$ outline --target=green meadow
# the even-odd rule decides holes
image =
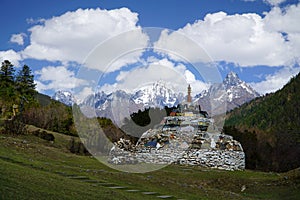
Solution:
[[[104,165],[94,158],[90,156],[85,156],[69,153],[68,145],[73,137],[53,132],[49,132],[55,136],[54,142],[50,142],[30,134],[24,135],[20,135],[0,134],[0,198],[3,199],[300,199],[300,170],[298,169],[284,173],[263,172],[246,170],[244,171],[227,171],[203,168],[196,166],[189,166],[171,165],[156,171],[145,173],[130,173],[113,170]],[[28,128],[33,130],[37,128],[32,126]]]

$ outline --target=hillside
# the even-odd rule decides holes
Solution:
[[[68,136],[52,132],[55,136],[54,142],[49,142],[30,135],[0,135],[0,199],[7,199],[123,199],[241,199],[299,199],[300,194],[299,191],[299,169],[286,173],[280,174],[249,171],[226,171],[203,168],[196,166],[186,166],[172,165],[154,172],[133,174],[113,170],[104,165],[91,156],[81,156],[69,153],[64,147],[70,140],[72,136]]]
[[[171,165],[163,169],[153,172],[141,174],[134,174],[112,170],[98,161],[88,153],[78,136],[74,125],[72,108],[35,91],[35,85],[30,84],[33,77],[31,74],[27,82],[20,82],[20,88],[16,87],[12,65],[6,63],[6,71],[11,70],[10,76],[6,76],[3,72],[0,80],[1,88],[0,105],[1,109],[0,120],[0,199],[166,199],[281,199],[299,199],[299,169],[281,174],[250,171],[225,171],[202,168],[198,166],[187,166]],[[109,139],[113,142],[117,141],[121,136],[127,139],[136,140],[131,136],[127,135],[113,124],[111,120],[104,118],[97,118],[97,121]],[[128,121],[127,128],[131,129],[132,121],[147,129],[152,123],[148,116],[152,111],[148,110],[144,112],[142,119],[138,114],[133,114]],[[97,147],[102,138],[88,129],[90,128],[97,133],[98,128],[87,126],[85,132],[86,136],[94,135],[90,145]],[[28,66],[23,68],[28,71]],[[15,109],[15,105],[20,106]]]
[[[241,106],[228,114],[225,125],[225,132],[234,136],[241,142],[244,147],[245,152],[248,157],[248,167],[254,169],[285,171],[300,166],[300,91],[300,73],[297,76],[293,78],[280,90],[275,93],[265,95]]]

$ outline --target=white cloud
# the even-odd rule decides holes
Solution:
[[[79,79],[75,77],[75,73],[72,71],[67,70],[66,67],[62,66],[56,66],[58,67],[51,66],[47,66],[49,67],[45,67],[40,70],[35,72],[36,77],[37,89],[40,92],[47,90],[56,90],[54,91],[61,90],[69,90],[79,86],[86,85],[88,83],[84,80]]]
[[[268,13],[266,13],[266,17],[264,18],[264,22],[266,29],[267,30],[271,32],[275,32],[283,34],[283,36],[286,40],[286,43],[289,47],[289,51],[290,57],[294,58],[294,61],[298,62],[299,64],[300,60],[300,21],[299,23],[300,15],[300,4],[296,5],[293,5],[289,6],[284,9],[283,10],[277,7],[275,7]]]
[[[136,63],[141,60],[140,57],[144,51],[144,49],[148,43],[148,37],[140,31],[141,29],[125,32],[121,34],[107,40],[97,47],[92,51],[84,62],[85,66],[88,68],[95,69],[106,72],[111,72],[115,71],[128,64]]]
[[[18,34],[13,34],[10,39],[10,42],[15,43],[17,43],[19,45],[24,45],[24,37],[26,37],[26,34],[25,33],[22,33]]]
[[[35,24],[44,23],[46,20],[42,18],[36,18],[38,19],[31,18],[27,18],[26,21],[28,24]]]
[[[160,53],[167,54],[169,55],[171,59],[179,61],[185,60],[185,61],[193,63],[198,62],[208,62],[212,61],[211,59],[205,50],[205,49],[200,46],[201,44],[196,42],[192,40],[186,35],[181,31],[176,32],[176,31],[172,32],[166,29],[162,31],[160,37],[158,41],[154,43],[154,47],[155,51]]]
[[[125,8],[110,10],[102,10],[98,8],[96,9],[79,9],[72,12],[68,12],[63,15],[44,20],[43,24],[33,26],[29,31],[31,32],[30,39],[30,45],[26,47],[23,53],[24,57],[42,60],[67,62],[72,61],[80,63],[85,59],[89,52],[101,43],[112,37],[124,32],[132,30],[136,30],[135,34],[130,37],[127,34],[127,38],[123,36],[122,41],[118,40],[113,46],[112,42],[105,53],[110,53],[116,51],[134,43],[143,44],[145,47],[147,43],[147,39],[142,32],[140,27],[136,25],[138,20],[138,15]],[[125,64],[137,58],[136,54],[129,58],[127,56],[123,63],[118,64]]]
[[[74,94],[76,100],[78,104],[82,103],[86,97],[92,94],[94,94],[94,92],[92,88],[90,87],[83,87],[83,89],[79,91],[80,92]]]
[[[19,61],[23,60],[22,59],[21,55],[17,52],[16,52],[13,50],[9,50],[5,51],[0,51],[0,60],[1,62],[5,60],[9,60],[14,66],[18,67],[20,65]]]
[[[275,6],[276,6],[286,1],[287,0],[264,0],[262,1],[270,5]],[[253,2],[258,0],[244,0],[242,1],[249,2]]]
[[[146,85],[152,84],[157,81],[161,81],[165,82],[168,87],[177,91],[178,92],[186,92],[187,84],[191,84],[193,89],[193,93],[196,94],[208,88],[208,84],[203,82],[196,79],[193,73],[188,70],[184,65],[180,64],[175,64],[167,59],[163,59],[161,60],[156,60],[146,66],[139,67],[134,69],[130,71],[121,71],[116,78],[117,82],[113,84],[106,84],[100,88],[100,90],[108,93],[119,89],[123,90],[127,92],[132,93],[137,90]]]
[[[300,31],[300,24],[299,20],[300,14],[300,6],[299,4],[297,5],[293,5],[289,6],[284,9],[281,9],[277,7],[272,8],[272,9],[269,13],[265,13],[266,17],[264,18],[264,22],[267,30],[272,31],[277,31],[289,33],[299,33]]]
[[[166,59],[156,61],[145,66],[140,66],[130,71],[121,71],[116,78],[117,83],[110,85],[106,85],[100,90],[115,90],[120,89],[131,93],[139,89],[144,86],[152,83],[161,80],[167,83],[172,82],[172,87],[176,88],[182,85],[186,85],[186,81],[183,75],[183,68],[181,65],[175,66],[173,63]]]
[[[264,94],[274,92],[283,87],[291,78],[292,77],[296,75],[300,72],[300,67],[290,68],[285,67],[278,71],[274,74],[268,75],[266,76],[264,81],[256,83],[251,83],[251,85],[255,90],[261,94]]]
[[[203,47],[204,50],[211,56],[214,61],[223,61],[232,62],[243,67],[262,65],[272,66],[289,65],[300,57],[298,52],[299,48],[299,13],[298,6],[291,6],[284,12],[277,8],[273,8],[264,18],[255,13],[229,15],[223,12],[207,14],[203,20],[199,20],[192,24],[188,24],[177,32],[185,35],[190,38]],[[202,61],[203,59],[190,48],[177,36],[173,33],[169,34],[163,32],[155,47],[170,49],[183,55],[188,55],[190,59]],[[278,27],[281,27],[281,31],[291,33],[289,36],[289,41],[279,32]]]
[[[104,93],[108,94],[114,91],[121,89],[121,88],[117,83],[111,84],[107,84],[107,83],[105,84],[99,88],[99,91],[103,91]],[[131,93],[134,91],[130,90],[122,89],[125,91]]]
[[[277,6],[282,3],[286,1],[287,0],[265,0],[263,1],[273,6]]]

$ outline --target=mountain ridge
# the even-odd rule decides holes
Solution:
[[[57,100],[55,101],[59,101],[64,104],[68,106],[72,106],[75,102],[75,98],[73,94],[69,91],[57,90],[59,91],[56,91],[52,97],[52,99]]]
[[[119,113],[122,116],[130,116],[131,113],[136,112],[140,109],[142,110],[146,108],[159,108],[163,109],[165,106],[170,107],[176,106],[180,103],[186,100],[186,96],[182,93],[178,92],[178,94],[168,87],[166,83],[159,81],[154,83],[144,86],[132,94],[120,90],[107,94],[102,91],[96,93],[88,96],[82,103],[96,109],[96,113],[101,117],[106,117],[112,119],[117,118],[115,113]],[[229,72],[222,83],[213,85],[207,90],[195,95],[193,102],[199,103],[203,110],[207,110],[211,114],[217,114],[224,113],[251,100],[259,96],[259,94],[243,81],[239,79],[238,75],[233,72]],[[68,103],[68,105],[72,105],[72,102],[69,102],[70,98],[69,96],[62,96],[62,102]],[[116,106],[123,106],[123,110],[117,109]],[[120,123],[121,123],[122,119],[119,119],[114,121]],[[212,103],[213,105],[215,110],[212,110]],[[227,108],[222,108],[227,104]],[[64,92],[60,92],[59,94],[64,94]],[[59,97],[61,95],[55,95]]]
[[[242,105],[243,104],[255,98],[260,96],[254,89],[245,82],[240,79],[236,73],[231,71],[227,75],[224,79],[222,83],[219,83],[211,85],[208,90],[202,92],[196,96],[198,98],[193,101],[198,101],[203,109],[207,111],[211,114],[216,114],[214,115],[222,114]]]

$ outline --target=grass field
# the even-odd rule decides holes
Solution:
[[[55,137],[54,143],[46,141],[34,136],[30,135],[15,136],[11,135],[0,135],[0,199],[165,199],[275,199],[300,199],[300,173],[299,169],[281,174],[250,171],[227,171],[207,169],[194,166],[186,166],[172,165],[156,171],[142,174],[137,174],[115,171],[102,164],[94,158],[89,156],[81,156],[69,153],[66,147],[71,137],[69,136],[53,133]]]

